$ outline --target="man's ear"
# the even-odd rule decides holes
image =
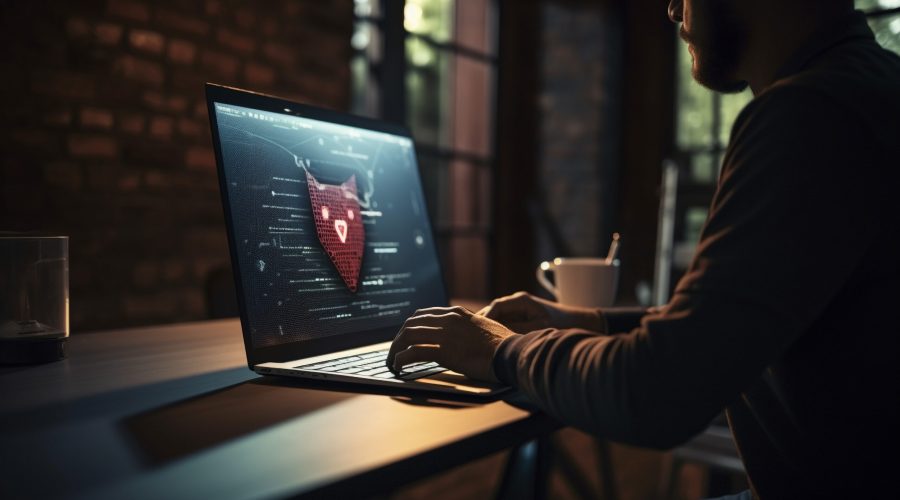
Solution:
[[[683,22],[683,0],[670,0],[668,7],[668,15],[670,19],[673,23],[679,23]]]

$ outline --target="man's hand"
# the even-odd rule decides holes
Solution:
[[[506,326],[517,333],[524,333],[545,328],[579,328],[602,333],[605,329],[605,323],[599,310],[587,308],[561,305],[529,294],[525,292],[516,292],[514,294],[496,299],[488,306],[481,310],[477,314],[494,320]]]
[[[405,322],[394,340],[387,357],[387,366],[397,373],[404,366],[415,362],[434,361],[447,368],[475,379],[497,381],[492,368],[493,357],[502,340],[514,333],[499,323],[482,315],[477,315],[461,307],[444,308],[438,307],[418,310]]]

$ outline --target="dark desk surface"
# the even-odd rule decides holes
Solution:
[[[68,360],[49,365],[0,369],[0,498],[76,495],[113,498],[248,498],[362,492],[375,493],[519,443],[557,428],[557,424],[543,415],[529,413],[501,401],[484,404],[461,400],[410,399],[411,393],[358,394],[345,387],[260,377],[247,369],[238,320],[216,321],[73,335]]]

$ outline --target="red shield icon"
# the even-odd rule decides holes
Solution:
[[[339,186],[319,183],[307,170],[306,174],[312,210],[318,238],[349,290],[353,292],[357,290],[364,248],[365,234],[358,201],[355,174]]]

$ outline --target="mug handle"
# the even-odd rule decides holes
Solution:
[[[538,283],[548,291],[558,300],[557,288],[547,279],[546,274],[547,271],[553,271],[555,267],[553,263],[544,260],[536,269],[536,276]]]

